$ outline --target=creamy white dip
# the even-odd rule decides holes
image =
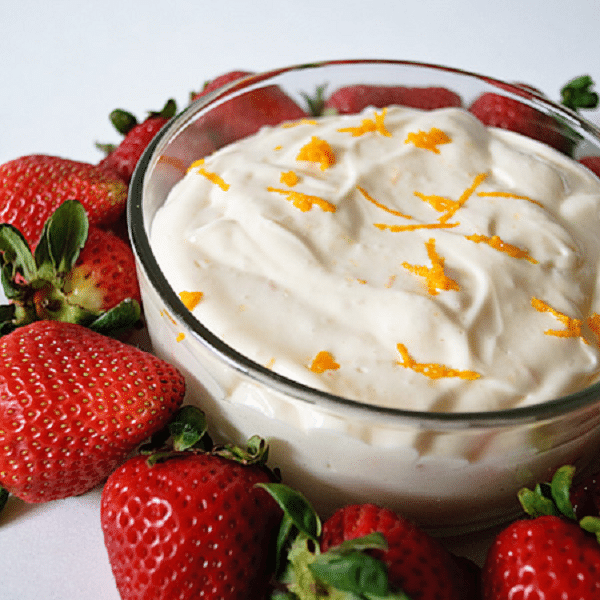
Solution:
[[[416,410],[460,412],[498,409],[543,402],[586,387],[600,372],[599,324],[600,182],[580,165],[548,147],[510,132],[485,128],[465,110],[449,109],[427,112],[393,107],[384,110],[368,109],[359,115],[332,117],[266,128],[253,136],[226,147],[191,167],[153,219],[151,246],[168,281],[201,323],[239,352],[285,376],[315,388],[368,403]]]

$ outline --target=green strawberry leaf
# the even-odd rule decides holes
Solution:
[[[539,516],[548,515],[558,516],[559,512],[551,496],[550,486],[547,484],[537,484],[534,490],[523,488],[518,492],[518,498],[525,512],[530,516],[535,518]]]
[[[133,299],[125,299],[116,306],[97,317],[92,319],[88,324],[81,321],[76,321],[99,333],[106,335],[113,335],[118,332],[129,328],[140,320],[141,310],[139,303]]]
[[[565,85],[561,90],[561,103],[565,106],[575,111],[579,109],[592,109],[597,107],[599,102],[599,95],[591,89],[594,85],[593,79],[588,75],[583,75],[572,80]]]
[[[176,101],[172,98],[167,100],[167,101],[160,111],[150,111],[148,114],[149,117],[155,117],[157,116],[162,118],[169,119],[173,117],[177,112],[177,108]]]
[[[252,436],[247,443],[247,447],[243,448],[234,444],[225,444],[214,449],[213,453],[227,459],[235,461],[242,464],[251,465],[265,465],[268,459],[269,448],[267,442],[259,436]]]
[[[570,465],[566,465],[559,468],[555,473],[551,482],[551,492],[552,498],[561,514],[572,520],[576,519],[575,513],[570,498],[570,491],[575,471],[575,467]]]
[[[38,270],[38,277],[51,282],[66,275],[73,267],[88,237],[89,225],[86,212],[82,204],[76,200],[67,200],[61,204],[47,220],[44,225],[41,236],[35,251],[35,259]]]
[[[112,124],[119,133],[125,136],[126,134],[138,124],[137,118],[131,113],[122,109],[114,109],[109,115],[109,119]]]
[[[306,498],[299,492],[281,483],[256,484],[270,493],[299,532],[305,535],[314,542],[318,544],[318,539],[321,534],[321,522],[316,512]]]
[[[587,516],[580,520],[580,527],[586,531],[595,535],[600,544],[600,517]]]
[[[360,598],[366,593],[379,597],[384,597],[389,593],[388,576],[386,565],[380,560],[359,551],[341,554],[333,553],[327,553],[321,554],[309,565],[309,569],[318,580],[329,585],[338,590],[355,594]]]
[[[6,297],[10,300],[20,296],[23,284],[33,281],[36,277],[37,270],[34,258],[27,241],[17,228],[4,222],[0,227],[0,260],[2,284]]]
[[[205,436],[207,432],[207,421],[204,412],[197,408],[191,405],[185,405],[175,415],[167,427],[173,440],[173,446],[176,451],[183,451],[196,446]]]

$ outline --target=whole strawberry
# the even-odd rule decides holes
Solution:
[[[309,115],[289,96],[279,86],[269,85],[263,88],[254,89],[234,97],[211,110],[205,115],[197,120],[195,125],[207,134],[214,148],[218,148],[237,140],[255,133],[262,127],[266,125],[277,125],[285,121],[293,121],[305,118]],[[241,81],[251,73],[244,71],[233,71],[222,75],[207,84],[199,93],[192,95],[192,102],[228,83],[232,83],[235,87],[235,81]]]
[[[125,183],[129,184],[135,168],[145,149],[160,130],[175,114],[177,109],[175,101],[170,99],[160,111],[150,113],[142,122],[138,122],[136,118],[129,112],[119,109],[112,112],[110,116],[111,121],[117,130],[125,136],[117,146],[107,145],[97,145],[109,153],[99,162],[99,166],[117,174]]]
[[[11,224],[0,224],[0,276],[5,294],[11,303],[0,312],[0,333],[5,333],[36,320],[58,320],[82,324],[103,333],[131,327],[139,320],[141,298],[137,280],[134,255],[129,245],[113,233],[89,226],[85,210],[79,201],[66,200],[47,220],[38,244],[33,252],[20,232]]]
[[[521,519],[509,525],[498,534],[488,552],[482,574],[483,600],[511,600],[515,598],[543,598],[547,600],[561,600],[565,599],[588,600],[600,598],[600,515],[598,511],[598,484],[593,476],[574,485],[573,480],[575,469],[569,465],[558,469],[549,483],[538,484],[534,490],[524,489],[519,492],[519,498],[524,509],[531,518]]]
[[[269,494],[254,485],[272,481],[272,476],[263,465],[266,447],[259,442],[245,453],[226,454],[228,449],[167,451],[154,456],[138,456],[126,462],[110,476],[103,490],[101,502],[101,520],[105,544],[117,587],[123,600],[183,600],[201,598],[208,600],[261,600],[265,597],[272,569],[272,551],[275,529],[281,519],[281,511]]]
[[[28,502],[41,502],[81,494],[99,484],[145,439],[163,427],[182,403],[185,386],[182,376],[173,366],[137,348],[94,332],[80,325],[55,321],[37,321],[0,338],[0,447],[0,484],[11,493]]]
[[[536,89],[526,84],[521,83],[510,87],[501,85],[517,96],[522,96],[525,101],[491,92],[487,92],[476,98],[468,110],[487,126],[511,130],[547,144],[568,155],[572,154],[577,138],[569,128],[553,117],[530,106],[527,102],[541,95]],[[561,89],[562,104],[573,110],[596,108],[598,102],[598,95],[592,91],[593,81],[589,76],[582,76],[572,80]]]
[[[276,589],[296,600],[349,600],[375,598],[383,600],[477,600],[480,596],[480,569],[469,560],[455,557],[410,521],[385,508],[372,504],[350,505],[339,509],[322,525],[319,517],[302,494],[280,483],[262,484],[279,503],[284,512],[277,545]]]
[[[338,89],[325,101],[324,110],[330,113],[334,112],[338,114],[350,114],[357,113],[370,106],[377,108],[382,108],[392,105],[398,105],[426,110],[450,107],[462,107],[462,100],[460,96],[447,88],[439,87],[414,87],[369,85],[363,84],[343,87]]]
[[[31,245],[36,245],[46,221],[64,200],[73,199],[79,200],[86,210],[90,224],[97,226],[105,226],[117,221],[124,212],[127,198],[127,186],[120,178],[99,166],[58,157],[43,155],[30,155],[21,157],[0,165],[0,222],[11,224],[18,228]]]
[[[530,598],[550,600],[574,599],[579,600],[597,600],[600,596],[600,545],[595,538],[581,529],[577,523],[557,516],[543,516],[533,519],[519,520],[508,526],[498,535],[488,553],[483,573],[484,600],[511,600],[515,598]]]
[[[373,504],[349,505],[340,509],[324,523],[321,548],[324,552],[346,541],[362,537],[377,532],[383,534],[387,542],[387,550],[373,550],[373,555],[381,559],[387,565],[389,581],[392,586],[405,592],[413,600],[425,600],[476,599],[476,596],[465,595],[467,590],[472,591],[472,587],[468,587],[456,560],[439,542],[421,530],[416,524],[389,510]]]

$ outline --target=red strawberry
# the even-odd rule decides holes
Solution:
[[[372,551],[375,556],[380,558],[387,566],[390,583],[408,594],[412,600],[444,600],[473,598],[466,595],[465,584],[462,573],[453,557],[440,543],[418,528],[415,524],[387,509],[371,504],[345,506],[324,523],[321,549],[325,552],[347,540],[358,538],[377,532],[383,533],[387,541],[388,549],[384,551],[376,550]]]
[[[0,224],[0,275],[4,289],[11,303],[0,315],[0,332],[6,332],[35,320],[56,320],[80,323],[103,333],[131,326],[139,319],[141,298],[136,276],[134,256],[130,246],[113,233],[89,226],[84,208],[78,201],[66,200],[48,219],[34,253],[16,228],[8,224]]]
[[[195,124],[207,132],[215,148],[221,147],[232,142],[257,132],[264,125],[276,125],[282,122],[298,120],[308,116],[306,112],[289,96],[279,87],[275,85],[270,85],[263,88],[247,92],[235,97],[210,111],[205,116],[200,118]],[[201,92],[192,96],[192,100],[196,100],[201,97],[225,84],[240,80],[250,74],[244,71],[234,71],[225,74],[208,83]]]
[[[547,144],[564,153],[569,154],[572,148],[572,144],[563,125],[552,117],[518,100],[495,93],[487,92],[477,98],[468,110],[487,126],[510,130]],[[533,95],[524,86],[520,86],[523,98],[529,98]]]
[[[587,156],[579,159],[579,162],[589,169],[600,178],[600,156]]]
[[[462,101],[459,95],[449,89],[441,87],[414,87],[367,85],[353,85],[337,89],[325,102],[324,109],[329,112],[335,112],[339,114],[350,114],[357,113],[369,106],[380,108],[392,105],[398,105],[427,110],[449,107],[462,107]]]
[[[272,482],[272,477],[263,465],[266,447],[262,447],[258,453],[248,455],[240,462],[218,455],[218,451],[208,452],[193,450],[158,455],[158,460],[141,456],[129,460],[111,475],[103,490],[101,502],[101,520],[105,544],[117,587],[123,600],[169,600],[173,598],[184,600],[200,598],[207,600],[260,600],[265,598],[271,572],[273,533],[282,516],[278,506],[264,490],[254,487],[257,483]]]
[[[483,572],[483,600],[539,599],[552,600],[574,599],[581,600],[597,600],[600,596],[600,545],[595,538],[581,529],[577,523],[557,516],[543,516],[533,519],[519,520],[508,526],[498,535],[488,553]]]
[[[519,493],[519,498],[526,513],[533,518],[516,521],[500,532],[489,550],[483,570],[482,581],[484,600],[508,600],[514,598],[544,598],[548,600],[568,598],[587,600],[600,598],[600,519],[596,503],[598,499],[598,485],[592,478],[573,485],[574,467],[565,466],[558,469],[549,483],[538,484],[534,490],[522,489]]]
[[[142,441],[161,428],[183,402],[184,380],[174,367],[148,353],[75,324],[52,321],[37,321],[0,338],[0,441],[3,451],[0,455],[0,483],[11,493],[29,502],[41,502],[81,494],[102,482]]]
[[[173,100],[169,100],[160,112],[151,112],[145,120],[139,123],[131,113],[118,109],[111,113],[111,120],[119,132],[126,135],[117,147],[105,146],[109,151],[106,157],[100,161],[99,166],[115,173],[126,183],[130,182],[134,169],[145,149],[160,130],[176,113],[176,104]]]
[[[124,212],[127,198],[127,186],[113,174],[98,166],[53,156],[41,155],[31,155],[12,160],[0,166],[0,222],[12,224],[20,230],[30,244],[36,245],[45,222],[58,206],[68,199],[78,199],[86,209],[90,223],[97,226],[103,226],[116,222]]]

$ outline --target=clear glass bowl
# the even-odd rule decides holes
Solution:
[[[187,400],[205,409],[215,438],[242,442],[255,433],[270,441],[270,465],[280,467],[284,481],[302,490],[325,517],[340,505],[357,502],[377,502],[392,508],[440,534],[455,534],[489,527],[518,513],[517,489],[547,478],[557,466],[568,462],[584,469],[600,449],[600,383],[580,392],[533,406],[493,412],[453,413],[421,412],[384,408],[314,390],[281,376],[243,356],[216,337],[186,309],[157,264],[148,238],[153,216],[191,163],[205,154],[205,125],[212,110],[239,94],[276,84],[303,106],[303,95],[326,83],[331,91],[340,86],[360,83],[447,87],[462,96],[465,107],[486,90],[517,99],[564,122],[581,154],[600,154],[600,132],[574,114],[527,90],[464,71],[410,62],[374,60],[351,60],[295,66],[253,76],[210,93],[183,111],[162,130],[142,157],[131,182],[128,215],[131,238],[136,255],[146,321],[154,353],[180,367],[188,381]]]

